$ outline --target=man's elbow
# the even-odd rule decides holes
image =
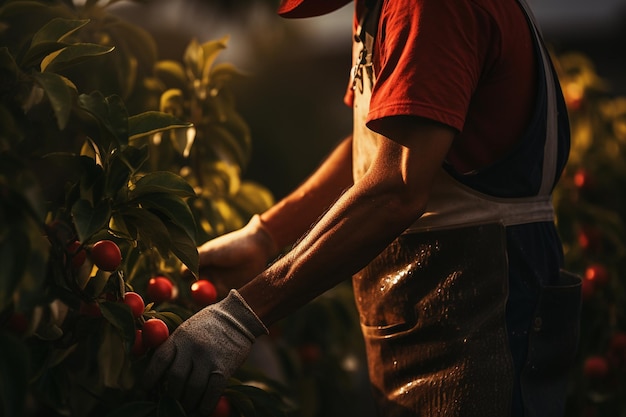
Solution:
[[[386,193],[385,200],[386,210],[393,219],[401,222],[409,224],[416,220],[425,212],[429,195],[428,193],[412,189],[405,184],[402,186],[394,187],[393,191]]]

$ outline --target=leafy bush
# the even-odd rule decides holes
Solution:
[[[242,226],[251,215],[272,205],[272,196],[263,186],[240,179],[250,156],[250,137],[246,123],[237,112],[227,84],[239,73],[229,64],[214,64],[219,51],[226,47],[226,39],[204,43],[190,42],[181,62],[157,60],[157,49],[149,33],[108,13],[106,6],[90,0],[81,7],[67,1],[5,1],[0,3],[0,258],[0,405],[5,415],[17,416],[34,414],[83,416],[114,415],[186,415],[175,401],[155,393],[140,392],[140,377],[148,356],[134,351],[137,332],[150,317],[164,320],[170,332],[199,307],[189,300],[189,280],[180,274],[182,264],[198,273],[197,243]],[[227,391],[237,409],[264,415],[279,414],[282,404],[264,391],[234,381]],[[178,297],[164,303],[148,303],[137,318],[123,299],[128,291],[146,295],[149,279],[158,275],[167,276],[178,290]]]

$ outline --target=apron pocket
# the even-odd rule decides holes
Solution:
[[[548,416],[562,416],[564,411],[564,402],[568,376],[575,357],[578,346],[580,334],[581,286],[582,282],[580,276],[561,270],[559,285],[542,287],[538,304],[529,337],[529,347],[527,361],[521,375],[521,384],[522,394],[527,416],[531,417]]]

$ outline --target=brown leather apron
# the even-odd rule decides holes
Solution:
[[[528,198],[504,199],[482,194],[458,182],[442,169],[436,177],[425,214],[364,269],[353,277],[353,285],[367,352],[369,375],[379,409],[385,417],[431,416],[500,417],[510,415],[514,373],[508,342],[505,315],[508,292],[508,271],[505,226],[554,220],[550,194],[556,171],[557,126],[554,82],[546,50],[540,48],[548,89],[548,107],[543,181],[538,195]],[[354,178],[357,182],[368,169],[380,137],[364,125],[375,78],[370,56],[364,60],[363,42],[354,42],[352,76],[355,89],[353,155]],[[552,315],[559,320],[576,309],[580,282],[577,278],[563,274],[564,288],[569,295],[566,304],[574,306],[564,313]],[[533,387],[542,376],[540,371],[531,382],[525,402],[533,402]],[[530,348],[529,369],[542,369],[543,363],[531,363],[534,349]],[[576,344],[576,334],[569,332],[568,342]],[[563,388],[561,383],[553,393],[560,394]]]

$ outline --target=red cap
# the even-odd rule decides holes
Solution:
[[[320,16],[334,11],[344,6],[353,0],[282,0],[278,10],[278,14],[287,18],[302,18]]]

